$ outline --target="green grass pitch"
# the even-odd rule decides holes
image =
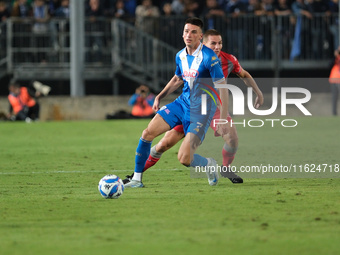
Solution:
[[[158,164],[144,175],[143,182],[147,188],[126,190],[120,199],[108,200],[101,197],[97,189],[98,181],[106,174],[115,174],[121,177],[131,173],[134,166],[134,153],[142,130],[146,127],[148,120],[120,121],[13,123],[0,123],[0,255],[45,254],[247,254],[340,254],[340,178],[245,178],[245,183],[236,185],[225,179],[220,179],[219,185],[210,188],[206,178],[191,178],[190,170],[180,165],[177,158],[178,145],[166,153]],[[239,140],[239,150],[234,162],[234,166],[268,164],[278,165],[301,164],[340,164],[340,122],[338,118],[324,117],[300,117],[296,128],[271,127],[267,125],[260,128],[238,127]],[[216,145],[216,152],[207,150],[221,162],[220,145]],[[212,137],[208,133],[207,144]]]

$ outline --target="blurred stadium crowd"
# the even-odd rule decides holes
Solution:
[[[202,18],[205,23],[205,29],[213,28],[221,31],[225,50],[237,56],[239,60],[265,60],[270,61],[274,59],[295,61],[296,60],[325,60],[333,58],[333,51],[339,46],[338,9],[338,0],[85,0],[85,31],[86,63],[111,63],[111,52],[113,37],[111,20],[123,20],[138,29],[159,39],[176,49],[183,48],[181,29],[177,28],[188,17],[194,16]],[[3,50],[8,44],[6,38],[6,19],[14,17],[9,36],[13,38],[11,44],[14,63],[33,62],[55,62],[64,63],[69,61],[69,34],[70,2],[75,0],[0,0],[0,43]],[[133,38],[127,43],[133,48],[136,42],[131,34],[123,34],[124,37]],[[5,49],[0,55],[0,59],[6,57]]]
[[[152,0],[86,0],[87,10],[87,14],[94,14],[100,16],[110,17],[133,18],[137,19],[141,16],[177,15],[198,16],[196,17],[216,15],[215,16],[231,15],[236,16],[249,14],[264,15],[278,15],[301,14],[312,18],[315,13],[338,13],[338,0],[241,0]],[[38,2],[42,2],[48,10],[48,14],[52,17],[69,16],[68,12],[62,12],[68,5],[70,0],[0,0],[2,6],[0,13],[2,22],[8,16],[21,17],[35,17],[38,13],[37,9],[41,4]],[[91,11],[92,5],[99,5],[96,9]],[[149,10],[146,14],[145,9]]]
[[[178,23],[184,21],[176,17],[188,17],[195,16],[204,19],[206,29],[214,28],[222,32],[225,46],[241,60],[247,59],[264,60],[273,59],[273,34],[277,33],[281,36],[278,40],[281,45],[280,59],[324,59],[331,58],[334,50],[339,45],[338,24],[338,0],[189,0],[85,0],[85,16],[91,23],[86,29],[91,32],[103,32],[105,25],[98,20],[116,18],[126,21],[141,30],[156,37],[179,50],[183,45],[178,29]],[[35,20],[30,31],[36,34],[49,32],[51,44],[56,51],[61,46],[67,46],[58,44],[55,39],[62,25],[48,21],[52,19],[66,19],[70,17],[70,0],[0,0],[0,21],[4,22],[7,18],[12,17]],[[87,38],[87,45],[97,51],[108,41],[104,38],[94,37],[94,44]],[[102,56],[98,54],[92,59],[95,63]],[[29,32],[17,27],[13,32]],[[66,24],[66,31],[69,31]],[[303,45],[308,48],[298,46]]]

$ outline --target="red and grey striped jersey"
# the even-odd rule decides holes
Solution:
[[[236,57],[232,55],[222,51],[220,53],[220,58],[222,66],[224,76],[227,78],[228,77],[230,73],[239,74],[242,70],[242,68]]]

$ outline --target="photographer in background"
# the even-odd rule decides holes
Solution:
[[[48,95],[51,89],[50,87],[41,83],[37,81],[30,82],[30,86],[26,87],[21,87],[19,83],[15,80],[11,80],[9,84],[9,92],[8,99],[10,104],[10,108],[8,118],[13,121],[24,121],[28,122],[35,121],[39,119],[40,106],[38,102],[37,103],[37,98]]]
[[[131,114],[133,117],[142,118],[150,118],[154,116],[154,112],[152,108],[155,97],[154,94],[150,93],[150,89],[145,85],[140,85],[136,90],[134,95],[132,95],[128,102],[129,105],[133,106]]]
[[[332,100],[332,113],[335,117],[337,114],[337,104],[339,95],[340,85],[340,46],[334,51],[335,61],[334,59],[334,64],[332,68],[330,73],[329,80],[331,86]]]
[[[10,105],[9,115],[9,119],[16,121],[23,121],[30,122],[39,118],[40,106],[34,98],[36,95],[29,91],[27,87],[22,87],[15,81],[11,81],[9,85],[9,92],[8,98]]]

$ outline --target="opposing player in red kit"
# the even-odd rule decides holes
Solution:
[[[261,91],[252,77],[247,71],[243,69],[236,58],[232,55],[221,51],[222,47],[222,37],[220,33],[214,29],[210,29],[205,32],[203,36],[203,44],[212,49],[219,58],[220,58],[224,75],[227,78],[231,72],[240,77],[247,86],[252,88],[256,95],[255,104],[255,108],[259,108],[263,103],[264,99]],[[210,127],[215,131],[215,136],[221,136],[225,142],[222,149],[223,165],[227,167],[233,162],[238,146],[238,137],[235,125],[231,125],[232,121],[231,116],[227,117],[228,122],[227,126],[228,126],[227,130],[218,130],[216,126],[214,127],[212,120]],[[145,171],[157,163],[163,153],[172,147],[184,137],[183,125],[179,125],[168,131],[162,139],[156,145],[151,148],[150,155],[145,165],[144,170]],[[221,171],[222,176],[229,179],[233,183],[243,183],[243,179],[237,175],[228,168],[224,168],[228,171]],[[219,109],[217,108],[213,119],[220,119],[220,114]],[[122,182],[129,183],[133,175],[129,176]]]

